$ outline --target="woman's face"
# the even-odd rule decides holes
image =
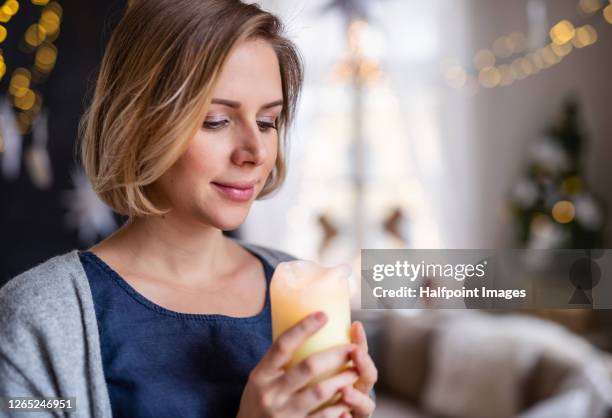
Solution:
[[[231,52],[222,68],[217,82],[213,89],[212,103],[200,128],[191,140],[186,151],[170,170],[163,175],[159,182],[162,194],[168,201],[176,215],[188,217],[223,230],[235,229],[245,220],[252,202],[262,189],[275,164],[278,146],[277,120],[282,108],[282,88],[279,64],[275,53],[270,44],[262,40],[250,40],[237,45]]]

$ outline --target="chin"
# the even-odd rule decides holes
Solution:
[[[210,224],[223,231],[234,230],[240,227],[244,222],[249,212],[250,206],[235,208],[222,208],[217,213],[209,215],[208,218]]]

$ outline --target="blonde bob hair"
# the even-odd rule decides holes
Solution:
[[[293,118],[303,79],[303,65],[295,45],[283,35],[284,29],[280,20],[255,4],[245,4],[238,0],[133,0],[112,34],[103,57],[91,103],[81,119],[79,129],[81,162],[96,194],[117,213],[133,217],[164,214],[169,211],[156,206],[148,192],[149,186],[162,176],[181,156],[204,119],[211,100],[212,89],[224,62],[233,46],[249,39],[264,39],[274,48],[280,66],[284,105],[277,123],[279,135],[278,154],[275,165],[258,198],[268,195],[279,187],[285,178],[286,168],[284,157],[287,139],[287,129]]]

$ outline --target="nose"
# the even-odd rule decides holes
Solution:
[[[233,163],[238,165],[251,164],[258,166],[263,164],[266,159],[268,150],[267,150],[263,135],[264,135],[259,129],[257,123],[244,123],[238,132],[237,145],[232,154],[232,159]]]

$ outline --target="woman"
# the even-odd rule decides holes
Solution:
[[[325,323],[325,313],[314,313],[272,343],[268,285],[276,263],[292,258],[284,253],[228,239],[221,231],[236,229],[245,219],[253,200],[271,193],[281,185],[285,172],[283,145],[301,87],[302,71],[299,56],[292,43],[283,37],[281,24],[275,16],[237,0],[141,0],[133,2],[113,33],[104,56],[92,103],[81,122],[81,159],[95,191],[112,208],[129,219],[116,233],[85,251],[74,251],[51,259],[11,280],[0,292],[0,396],[75,397],[76,416],[177,417],[367,417],[375,410],[370,395],[378,373],[369,355],[363,326],[356,321],[351,328],[352,343],[312,355],[292,370],[284,367],[298,347]],[[315,376],[344,364],[351,359],[354,366],[313,386],[307,385]],[[335,405],[319,408],[338,393],[342,396]]]

